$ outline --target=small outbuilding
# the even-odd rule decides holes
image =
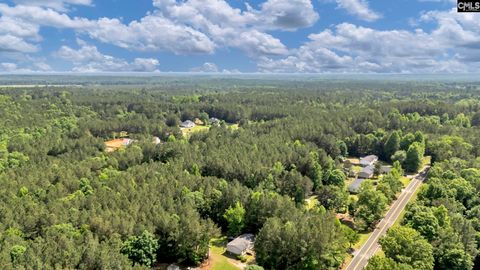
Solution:
[[[183,122],[180,124],[181,129],[182,128],[192,128],[196,126],[195,123],[190,120],[187,120]]]
[[[374,155],[367,155],[369,156],[362,157],[360,160],[360,165],[364,167],[371,166],[373,166],[378,160],[378,156]]]
[[[233,255],[238,256],[243,255],[248,252],[249,252],[253,249],[254,243],[254,235],[252,234],[244,234],[239,236],[227,244],[227,252]]]

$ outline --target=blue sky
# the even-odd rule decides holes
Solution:
[[[454,0],[276,0],[101,0],[0,0],[0,73],[58,72],[145,72],[302,73],[459,73],[478,72],[480,57],[480,13],[457,13]]]

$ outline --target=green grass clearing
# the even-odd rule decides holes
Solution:
[[[189,137],[194,133],[196,132],[207,131],[209,130],[210,126],[208,126],[196,125],[195,127],[191,128],[181,128],[181,130],[184,136],[188,138]]]
[[[402,176],[400,180],[404,186],[405,187],[409,186],[408,185],[411,181],[411,179],[407,177]]]
[[[317,197],[316,195],[315,195],[310,197],[306,199],[305,198],[306,207],[308,210],[313,208],[320,203],[318,202]]]
[[[232,263],[230,258],[224,255],[226,249],[227,239],[225,236],[220,238],[212,239],[210,249],[210,264],[211,270],[237,270],[241,268]]]

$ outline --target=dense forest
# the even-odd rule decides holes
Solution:
[[[432,167],[414,202],[410,203],[400,224],[391,229],[380,241],[383,253],[373,257],[367,269],[474,269],[479,267],[480,229],[480,84],[466,82],[398,81],[373,80],[363,81],[323,80],[292,78],[283,80],[250,78],[238,79],[173,77],[166,79],[144,79],[150,83],[142,85],[142,78],[98,78],[93,80],[57,76],[53,84],[75,84],[75,86],[15,87],[1,86],[0,91],[0,262],[3,269],[149,269],[172,263],[184,266],[198,266],[208,260],[213,240],[248,233],[255,234],[255,258],[249,269],[339,269],[361,235],[373,228],[402,189],[402,176],[422,169],[425,155],[431,157]],[[346,184],[349,177],[344,165],[346,157],[361,157],[376,154],[384,164],[392,164],[392,170],[373,183],[363,183],[358,194],[350,195]],[[105,141],[127,137],[134,142],[115,151],[106,151]],[[188,133],[179,127],[181,121],[197,119],[202,127]],[[353,224],[341,223],[338,214],[352,216]],[[14,84],[27,83],[32,78],[16,78]],[[106,85],[107,80],[117,80],[117,84]],[[161,143],[152,143],[156,136]]]

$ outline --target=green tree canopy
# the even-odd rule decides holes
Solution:
[[[414,269],[425,270],[429,270],[433,269],[434,264],[433,249],[431,245],[415,230],[411,228],[400,226],[396,227],[392,227],[384,237],[380,239],[380,243],[387,258],[391,258],[398,263],[410,265]]]
[[[132,236],[125,241],[121,249],[121,253],[125,255],[131,260],[133,265],[137,264],[136,263],[150,267],[156,262],[156,256],[157,250],[159,246],[158,241],[150,232],[144,231],[141,235],[137,236]]]

